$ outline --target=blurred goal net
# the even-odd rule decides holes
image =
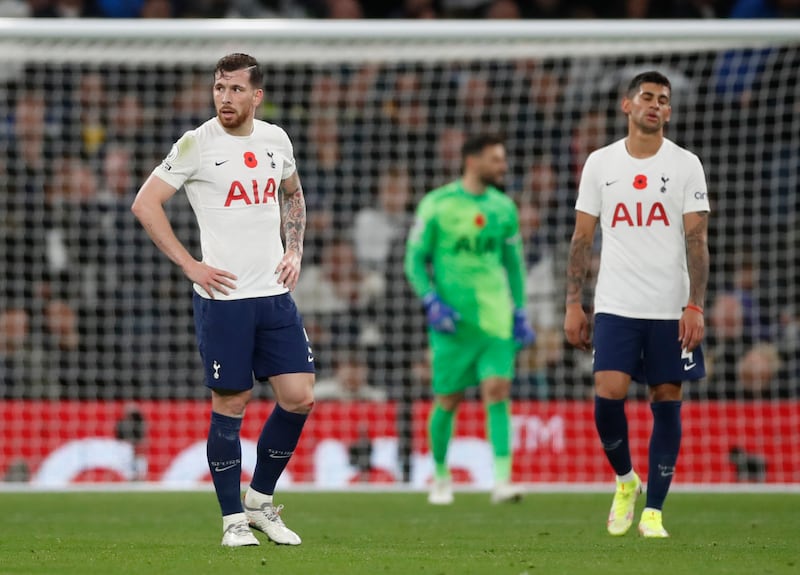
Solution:
[[[193,333],[190,283],[151,243],[128,210],[138,187],[183,132],[212,117],[211,72],[219,57],[239,50],[257,56],[265,70],[265,98],[259,118],[282,125],[292,138],[309,209],[304,269],[296,295],[318,362],[318,402],[284,482],[337,488],[367,482],[424,486],[431,471],[425,438],[431,395],[424,317],[402,274],[403,246],[413,208],[426,191],[458,177],[463,138],[482,130],[504,133],[510,162],[504,190],[519,203],[528,270],[529,315],[539,335],[536,347],[520,354],[513,390],[515,479],[526,483],[601,482],[611,475],[593,431],[590,356],[568,348],[562,336],[564,270],[579,172],[589,152],[624,135],[625,123],[619,111],[620,90],[633,75],[648,68],[663,71],[673,83],[673,117],[667,136],[699,155],[706,169],[713,211],[710,222],[711,275],[706,311],[708,379],[686,387],[684,442],[676,482],[800,484],[800,322],[798,210],[800,179],[800,28],[796,22],[291,22],[281,21],[149,22],[0,21],[0,282],[0,477],[55,486],[83,481],[134,480],[188,484],[207,480],[203,446],[209,410]],[[450,456],[460,481],[482,488],[491,482],[491,459],[476,395],[459,416]],[[644,471],[651,419],[644,389],[635,389],[628,405],[635,465]],[[258,430],[272,403],[268,387],[259,384],[243,430],[245,473],[251,471]],[[167,204],[177,236],[199,257],[197,225],[181,192]]]

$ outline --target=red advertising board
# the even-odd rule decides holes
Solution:
[[[205,447],[209,405],[201,401],[89,402],[0,401],[0,476],[27,469],[32,483],[55,486],[78,482],[144,480],[180,486],[208,480]],[[800,401],[778,402],[686,402],[683,407],[683,442],[675,481],[687,483],[731,483],[739,481],[764,481],[770,483],[800,483]],[[361,481],[393,483],[401,480],[397,433],[397,406],[393,403],[352,403],[318,402],[283,480],[284,484],[307,484],[338,489]],[[513,404],[514,480],[529,483],[607,482],[611,474],[595,434],[591,402],[527,402]],[[485,440],[483,407],[476,403],[463,404],[449,455],[458,479],[479,487],[491,484],[491,448]],[[426,445],[426,425],[430,403],[417,402],[412,415],[413,443],[411,484],[420,487],[427,483],[432,468]],[[647,403],[627,402],[631,447],[635,466],[640,473],[646,473],[648,443],[652,419]],[[271,411],[272,403],[256,402],[249,405],[242,430],[244,479],[252,472],[260,427]],[[142,441],[135,440],[136,434],[118,433],[119,422],[134,409],[142,416]]]

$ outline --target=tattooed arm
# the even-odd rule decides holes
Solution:
[[[285,254],[276,270],[278,281],[292,291],[298,282],[303,252],[303,245],[306,223],[306,209],[302,186],[298,175],[295,171],[291,176],[282,181],[281,188],[282,195],[281,212],[285,242]]]
[[[590,340],[588,322],[582,306],[582,295],[585,281],[591,262],[591,250],[598,217],[577,210],[575,228],[571,241],[569,257],[567,266],[566,309],[564,328],[567,339],[569,343],[581,349],[588,350],[590,346]]]
[[[704,336],[704,320],[703,311],[706,291],[709,274],[709,255],[707,239],[708,221],[708,212],[692,212],[684,215],[684,224],[690,289],[688,305],[684,310],[679,325],[679,337],[684,348],[690,351],[700,344]]]

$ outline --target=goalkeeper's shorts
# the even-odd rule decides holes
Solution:
[[[511,380],[514,374],[515,357],[518,348],[512,339],[505,339],[476,332],[468,333],[460,325],[454,334],[445,334],[429,331],[432,359],[432,382],[434,394],[445,395],[461,392],[469,387],[476,386],[488,378],[495,377]]]

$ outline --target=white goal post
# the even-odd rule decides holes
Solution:
[[[675,483],[779,489],[800,485],[800,201],[800,24],[797,20],[549,21],[70,20],[0,19],[0,283],[0,352],[0,477],[24,484],[63,487],[83,482],[148,481],[167,487],[208,481],[201,454],[209,411],[194,339],[188,281],[152,246],[127,209],[138,186],[181,134],[213,115],[210,96],[211,71],[221,55],[244,51],[258,58],[265,71],[265,101],[259,116],[284,127],[292,139],[307,198],[309,222],[303,273],[296,297],[318,359],[319,399],[284,483],[337,489],[368,484],[422,488],[431,476],[425,425],[431,397],[423,320],[402,273],[402,246],[414,206],[425,192],[458,176],[460,144],[471,133],[490,130],[504,134],[510,159],[505,191],[518,202],[525,241],[530,318],[540,336],[536,347],[520,354],[513,392],[515,480],[540,486],[596,484],[610,477],[592,422],[590,357],[567,347],[561,334],[565,266],[578,174],[588,153],[625,133],[618,106],[622,86],[638,71],[660,69],[672,80],[674,112],[667,136],[699,155],[707,172],[712,208],[710,235],[712,267],[706,306],[708,379],[685,388],[684,442]],[[464,486],[483,489],[491,482],[491,462],[480,405],[471,400],[460,414],[450,456]],[[635,388],[628,404],[636,468],[645,469],[651,417],[643,389]],[[243,430],[245,473],[272,397],[259,384]],[[179,193],[168,207],[177,233],[199,257],[196,231],[189,205]]]

